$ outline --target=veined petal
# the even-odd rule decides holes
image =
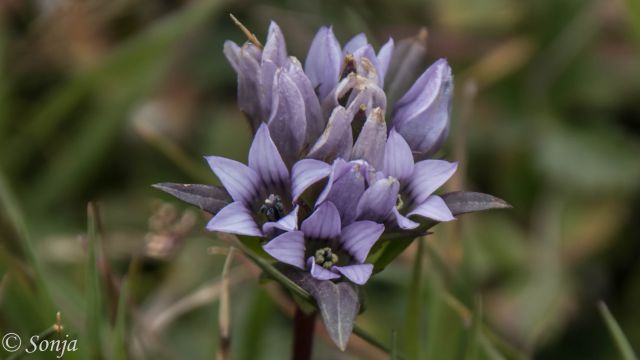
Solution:
[[[267,222],[263,224],[262,229],[265,234],[271,234],[277,229],[289,232],[290,231],[298,230],[298,218],[299,206],[295,206],[295,208],[288,214],[276,222]]]
[[[410,212],[406,215],[409,216],[417,215],[419,216],[435,220],[440,222],[444,222],[448,221],[455,220],[455,218],[446,204],[442,198],[436,195],[430,195],[424,202],[420,204]]]
[[[286,164],[292,165],[299,155],[305,140],[306,128],[305,108],[304,101],[300,92],[295,84],[286,72],[279,70],[276,73],[273,85],[273,99],[271,113],[268,123],[270,132],[273,140],[277,147]]]
[[[369,251],[379,238],[385,229],[384,225],[371,221],[356,221],[342,229],[341,238],[341,246],[359,263],[363,263],[368,255]]]
[[[322,100],[327,96],[336,85],[338,81],[342,59],[342,53],[340,45],[333,32],[331,27],[322,27],[316,34],[311,44],[305,63],[305,72],[309,78],[314,89],[317,89],[319,99]]]
[[[360,48],[366,46],[368,43],[366,35],[363,33],[359,33],[349,40],[345,45],[343,51],[344,54],[353,53]]]
[[[209,222],[206,227],[208,231],[216,231],[241,235],[256,236],[262,236],[262,233],[258,227],[250,211],[243,203],[236,201],[222,208]]]
[[[357,206],[357,219],[364,220],[369,220],[382,222],[388,215],[394,207],[396,203],[399,190],[399,184],[398,180],[392,177],[389,177],[384,179],[379,180],[367,189],[365,190],[360,199]]]
[[[304,270],[305,266],[304,267],[305,245],[304,234],[300,231],[289,231],[291,232],[286,232],[276,237],[263,246],[263,248],[267,253],[280,262],[288,264]]]
[[[457,162],[449,162],[442,160],[424,160],[415,164],[414,172],[407,185],[407,190],[409,193],[413,204],[421,204],[436,190],[448,180],[455,172],[457,168]]]
[[[292,196],[295,203],[307,188],[330,175],[332,166],[322,161],[311,159],[304,159],[295,163],[292,169]]]
[[[253,202],[258,192],[260,185],[259,175],[253,170],[247,166],[237,161],[221,157],[213,156],[204,157],[213,171],[220,180],[223,185],[234,201],[239,201],[243,203],[247,206]]]
[[[381,87],[384,85],[380,77],[380,66],[375,52],[372,45],[368,44],[353,52],[353,55],[356,61],[358,74],[367,78]]]
[[[283,67],[288,56],[287,53],[286,43],[283,35],[281,30],[277,24],[272,21],[269,27],[267,38],[263,51],[263,59],[271,61],[279,67]]]
[[[384,157],[385,145],[387,138],[387,130],[382,109],[378,107],[374,109],[369,114],[352,149],[351,158],[353,160],[363,159],[376,168],[380,168]]]
[[[391,129],[386,144],[382,169],[385,174],[396,178],[403,183],[414,173],[414,162],[412,153],[410,148],[402,136],[395,131],[395,129]]]
[[[389,38],[389,39],[380,49],[377,55],[379,66],[379,77],[384,85],[384,80],[390,64],[395,45],[393,38]]]
[[[336,279],[340,277],[340,275],[324,268],[316,264],[313,257],[309,257],[307,260],[307,267],[309,268],[311,275],[315,278],[319,280],[329,280]]]
[[[341,230],[341,226],[340,215],[335,205],[330,202],[323,202],[301,225],[301,229],[308,239],[321,240],[331,240],[336,239],[340,236]]]
[[[330,185],[326,185],[329,190],[326,194],[326,198],[322,197],[324,193],[319,196],[317,203],[320,203],[325,200],[333,203],[339,212],[343,227],[344,226],[354,221],[356,217],[356,211],[359,200],[365,188],[365,180],[362,171],[362,165],[357,163],[351,162],[348,170],[342,176],[334,177],[335,181]]]
[[[239,59],[241,48],[233,41],[228,40],[224,42],[223,48],[223,52],[228,61],[233,68],[238,74],[239,70]]]
[[[268,126],[264,123],[262,123],[255,135],[250,149],[248,163],[250,168],[256,172],[267,188],[288,189],[290,180],[288,170],[274,143],[271,138]]]
[[[254,132],[258,126],[268,114],[265,110],[262,100],[264,91],[261,85],[261,70],[259,62],[255,57],[255,53],[260,51],[253,45],[247,42],[240,50],[237,60],[238,88],[238,105],[240,109],[248,118]]]
[[[323,131],[326,125],[326,122],[323,116],[319,100],[309,79],[304,72],[300,63],[295,57],[290,57],[285,68],[286,71],[296,85],[302,96],[305,105],[306,123],[307,127],[306,142],[308,144],[313,144],[318,138]]]
[[[363,285],[367,282],[371,275],[373,270],[373,264],[355,264],[357,265],[339,266],[334,266],[332,269],[342,274],[352,282],[359,285]]]
[[[404,230],[409,230],[417,228],[420,224],[411,220],[408,218],[399,213],[399,211],[394,207],[392,210],[392,217],[390,218],[390,222],[400,228]]]
[[[346,173],[351,170],[354,164],[346,161],[338,157],[331,166],[331,170],[327,184],[321,193],[318,197],[316,201],[316,205],[318,205],[325,201],[335,182],[338,179]]]
[[[451,70],[445,59],[439,59],[426,69],[418,79],[414,83],[408,91],[396,102],[394,111],[398,112],[402,111],[409,118],[416,114],[421,112],[429,106],[438,96],[439,89],[445,81],[450,80]]]
[[[348,158],[352,150],[353,143],[350,114],[342,107],[338,106],[333,111],[331,115],[324,131],[307,155],[311,158],[330,162],[337,158]]]

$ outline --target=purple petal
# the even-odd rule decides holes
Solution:
[[[263,60],[270,60],[279,67],[284,66],[285,62],[288,58],[286,44],[284,37],[281,30],[277,24],[272,21],[269,27],[267,38],[263,51]]]
[[[275,77],[277,72],[279,68],[273,61],[269,60],[263,59],[261,63],[260,70],[260,91],[259,95],[262,106],[263,114],[270,115],[272,111],[274,98],[275,97],[273,93]],[[265,119],[264,117],[259,120],[264,121]]]
[[[444,222],[448,221],[455,220],[455,218],[446,204],[442,198],[436,195],[430,195],[426,200],[411,211],[406,216],[411,216],[416,215],[435,220],[440,222]]]
[[[339,106],[334,109],[330,117],[325,130],[309,152],[308,157],[329,162],[338,157],[347,158],[351,152],[353,144],[351,124],[351,116],[343,107]]]
[[[304,69],[312,84],[313,88],[317,89],[319,99],[322,100],[328,95],[338,82],[339,78],[342,59],[342,54],[339,43],[334,34],[331,27],[322,27],[317,33],[313,40],[306,58]]]
[[[254,220],[250,211],[243,203],[236,201],[222,208],[209,222],[206,227],[208,231],[216,231],[241,235],[256,236],[262,236],[262,233]]]
[[[367,282],[371,275],[373,270],[373,264],[356,264],[358,265],[339,266],[335,266],[332,268],[343,275],[347,278],[352,282],[359,285],[363,285]]]
[[[356,35],[346,43],[344,47],[343,52],[345,54],[351,53],[352,54],[357,50],[367,45],[368,43],[366,35],[364,33],[360,33]]]
[[[304,270],[305,243],[304,234],[300,231],[293,231],[289,232],[286,232],[276,237],[263,246],[263,248],[267,253],[280,262],[288,264]]]
[[[341,219],[343,225],[347,225],[355,220],[358,201],[364,191],[365,186],[364,181],[364,177],[362,173],[362,165],[352,162],[348,171],[339,176],[334,177],[335,181],[331,185],[326,193],[326,198],[321,194],[316,202],[319,203],[326,200],[332,202],[339,211]],[[332,180],[330,176],[330,181]]]
[[[339,178],[351,170],[354,164],[351,163],[339,158],[334,161],[331,167],[331,170],[328,182],[322,192],[318,197],[316,201],[317,205],[325,201],[335,182]]]
[[[307,260],[307,266],[310,270],[311,275],[315,278],[319,280],[329,280],[336,279],[340,277],[340,275],[324,268],[316,264],[313,257],[309,257]]]
[[[366,109],[373,109],[378,107],[382,109],[386,109],[386,96],[384,92],[377,84],[357,75],[357,81],[354,87],[360,90],[348,103],[347,109],[351,114],[355,114],[363,104]]]
[[[249,153],[249,159],[248,161],[249,167],[255,171],[267,187],[274,187],[278,189],[289,189],[289,173],[287,168],[274,143],[271,138],[268,126],[262,123],[255,135]]]
[[[398,180],[392,177],[390,177],[379,180],[367,189],[362,195],[357,206],[357,219],[364,220],[380,221],[381,222],[385,219],[394,207],[396,203],[399,190],[399,184]]]
[[[246,205],[250,205],[254,201],[260,187],[260,182],[258,174],[254,170],[243,164],[237,161],[221,157],[213,156],[204,157],[213,171],[220,180],[223,185],[234,201],[240,201]]]
[[[341,235],[341,243],[343,248],[359,263],[363,263],[366,259],[370,250],[384,231],[384,225],[371,221],[357,221],[343,228]]]
[[[305,110],[307,129],[306,139],[307,143],[312,144],[320,135],[325,128],[326,122],[323,116],[319,100],[309,79],[305,74],[300,63],[296,58],[292,57],[287,63],[285,70],[296,85],[302,96],[305,106]]]
[[[266,222],[262,227],[263,233],[267,234],[271,234],[277,229],[285,231],[291,231],[298,230],[298,218],[299,206],[295,206],[295,208],[288,214],[276,222]]]
[[[268,122],[270,131],[272,138],[284,160],[288,164],[292,164],[299,155],[305,139],[306,130],[305,109],[304,101],[300,93],[295,84],[286,73],[279,70],[276,73],[273,86],[273,98],[271,114]]]
[[[304,159],[295,163],[292,169],[292,195],[294,203],[298,199],[307,188],[330,175],[332,166],[322,161],[311,159]]]
[[[239,60],[241,48],[233,41],[228,40],[224,42],[223,52],[228,61],[231,65],[237,74],[239,71]]]
[[[380,66],[376,55],[372,45],[368,44],[367,45],[358,49],[354,51],[353,55],[356,61],[358,74],[367,78],[378,85],[378,86],[382,87],[383,85],[380,75]]]
[[[384,84],[384,79],[390,64],[395,45],[394,40],[390,38],[380,49],[377,55],[379,66],[379,76],[382,81],[382,84]]]
[[[383,112],[379,107],[370,112],[354,145],[351,156],[352,160],[362,159],[366,161],[375,168],[380,168],[384,157],[385,145],[387,138],[387,130]]]
[[[338,238],[341,232],[341,226],[340,215],[335,205],[330,202],[324,202],[301,224],[301,228],[307,238],[318,240],[332,240]]]
[[[409,230],[417,228],[420,224],[411,220],[408,218],[399,213],[399,211],[394,207],[392,211],[391,223],[396,225],[400,228],[405,230]]]
[[[254,47],[251,43],[246,43],[240,50],[237,63],[238,69],[237,71],[238,75],[238,105],[241,111],[249,118],[254,132],[268,113],[265,112],[263,103],[261,102],[263,90],[261,86],[261,71],[259,61],[254,57],[254,53],[259,50]]]
[[[410,148],[402,136],[395,131],[395,129],[391,129],[386,144],[382,169],[385,174],[396,178],[403,183],[414,173],[414,162],[412,153]]]
[[[413,204],[421,204],[436,190],[448,180],[455,172],[457,168],[457,162],[452,163],[442,160],[424,160],[415,164],[414,172],[407,185],[407,190],[409,193]]]

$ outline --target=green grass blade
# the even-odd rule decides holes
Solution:
[[[116,321],[114,327],[113,350],[113,358],[119,360],[125,360],[128,358],[127,353],[127,333],[126,329],[127,323],[127,303],[129,295],[129,289],[128,280],[125,276],[121,282],[116,317]]]
[[[95,204],[89,203],[87,210],[88,221],[87,228],[87,254],[85,291],[86,307],[86,315],[85,324],[86,322],[87,345],[89,349],[89,353],[92,358],[102,358],[101,333],[102,326],[108,321],[103,317],[102,305],[103,297],[102,287],[97,260],[98,235],[97,230],[97,213]]]
[[[423,353],[422,349],[423,339],[422,328],[423,286],[423,273],[424,239],[420,237],[417,241],[417,248],[414,261],[410,286],[408,296],[408,301],[404,332],[405,346],[405,352],[408,358],[413,359],[419,359]]]
[[[599,302],[598,307],[601,315],[615,343],[617,348],[620,353],[622,359],[627,360],[636,360],[638,359],[633,350],[628,340],[617,322],[613,316],[604,302]]]

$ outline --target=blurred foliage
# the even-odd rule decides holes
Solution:
[[[228,18],[230,11],[263,39],[270,19],[276,20],[286,34],[290,52],[303,59],[316,28],[331,23],[342,42],[361,30],[377,43],[414,35],[424,25],[429,31],[428,63],[446,56],[457,78],[452,133],[444,157],[461,161],[461,171],[449,187],[490,193],[510,201],[514,210],[466,216],[451,224],[441,225],[418,247],[416,243],[366,287],[366,311],[357,322],[384,344],[391,344],[392,332],[398,335],[392,352],[430,359],[611,359],[640,350],[640,231],[637,225],[640,199],[640,4],[633,0],[540,0],[364,1],[360,0],[228,2],[220,0],[167,0],[148,2],[125,0],[3,0],[0,7],[0,331],[33,336],[52,326],[59,310],[67,333],[78,340],[79,352],[64,354],[70,358],[155,358],[212,358],[218,347],[218,304],[223,257],[215,255],[226,244],[203,230],[206,218],[148,187],[160,181],[217,183],[201,156],[209,153],[246,160],[250,132],[235,105],[235,77],[220,51],[225,38],[243,42],[243,36]],[[291,303],[279,287],[256,282],[259,271],[240,256],[231,270],[231,353],[238,359],[279,359],[290,350]],[[315,347],[316,358],[377,358],[386,356],[361,339],[353,338],[346,353],[338,352],[321,332]],[[87,230],[87,202],[96,200],[98,205],[91,207]],[[598,311],[598,300],[608,303],[609,310]]]

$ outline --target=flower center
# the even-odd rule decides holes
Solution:
[[[259,209],[262,214],[266,217],[268,221],[275,222],[284,217],[285,213],[281,197],[278,195],[270,194],[264,201],[263,205]]]
[[[339,259],[337,254],[333,253],[330,247],[327,247],[319,249],[315,252],[315,263],[321,266],[326,269],[328,269],[333,265],[337,263]]]
[[[397,198],[396,204],[395,206],[398,211],[402,210],[402,209],[404,206],[404,202],[400,193],[399,195],[398,193]]]

